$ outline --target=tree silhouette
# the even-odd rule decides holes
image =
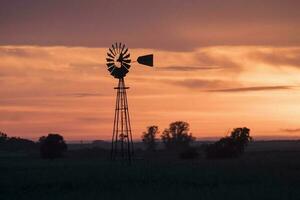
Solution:
[[[221,138],[221,139],[213,144],[207,146],[206,149],[206,157],[209,158],[231,158],[240,156],[244,151],[245,148],[252,139],[250,136],[250,129],[249,129],[245,127],[243,128],[236,128],[232,131],[230,136]]]
[[[36,143],[30,140],[21,138],[19,137],[10,137],[6,134],[2,132],[0,132],[0,150],[9,151],[11,152],[16,151],[31,151],[36,150],[37,145],[36,144]]]
[[[142,140],[147,149],[147,150],[152,151],[154,151],[156,147],[156,136],[158,133],[158,126],[152,125],[154,126],[151,126],[147,127],[147,131],[145,132],[143,132],[142,136]]]
[[[67,150],[67,146],[64,140],[63,136],[62,136],[58,134],[48,134],[48,136],[46,137],[44,136],[40,137],[39,141],[40,143],[40,152],[42,157],[52,159],[60,157],[64,154],[62,153]]]
[[[252,137],[250,137],[250,129],[249,129],[245,127],[241,128],[236,128],[231,132],[231,136],[230,136],[235,143],[235,144],[237,147],[238,154],[242,154],[243,153],[245,148],[252,139]]]
[[[161,138],[167,149],[177,150],[181,150],[185,149],[189,147],[191,142],[195,140],[195,139],[190,132],[189,134],[189,124],[186,122],[181,121],[177,121],[170,124],[168,129],[165,129],[161,136]]]
[[[8,139],[7,133],[6,135],[5,133],[0,131],[0,143],[6,142]]]

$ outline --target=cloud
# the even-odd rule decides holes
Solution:
[[[72,67],[71,71],[72,70],[82,73],[95,73],[99,72],[100,67],[101,68],[105,68],[107,67],[103,65],[105,64],[100,63],[86,62],[84,63],[70,63],[71,68]]]
[[[225,85],[229,85],[230,83],[226,81],[220,80],[214,80],[196,79],[186,79],[184,80],[163,80],[163,82],[174,85],[176,85],[192,89],[202,89],[213,88],[217,88],[221,87]]]
[[[204,67],[206,66],[201,67],[193,66],[195,67],[183,66],[168,66],[170,67],[166,67],[158,68],[159,71],[172,71],[185,72],[189,72],[203,70],[211,70],[224,69],[221,67]]]
[[[259,50],[249,53],[249,57],[253,59],[255,59],[261,62],[267,63],[276,66],[288,65],[300,68],[300,48],[299,48],[293,47],[295,48],[287,48],[267,49],[263,49]]]
[[[26,58],[30,57],[41,58],[49,58],[50,56],[50,54],[44,49],[39,49],[29,46],[28,46],[25,48],[20,48],[12,46],[0,46],[0,57],[13,57]]]
[[[232,88],[222,89],[208,90],[208,92],[250,92],[261,91],[265,91],[282,90],[288,90],[293,88],[293,86],[257,86],[255,87],[246,87]]]
[[[202,65],[209,66],[212,68],[216,68],[229,70],[240,71],[242,67],[242,64],[238,63],[233,57],[234,53],[224,51],[223,47],[218,47],[216,48],[213,47],[198,51],[195,55],[195,58],[196,56],[198,62],[202,64]],[[231,50],[229,47],[227,50]]]
[[[94,97],[103,96],[103,94],[99,93],[69,93],[69,94],[67,93],[65,94],[58,94],[57,96],[73,97],[83,98],[84,97]]]
[[[295,128],[297,129],[282,129],[280,130],[288,133],[300,133],[300,128]]]
[[[77,120],[85,123],[110,123],[112,121],[112,117],[80,117],[82,118],[77,118]]]
[[[222,92],[226,93],[245,92],[252,92],[265,91],[284,90],[288,90],[293,89],[296,87],[294,86],[289,85],[267,86],[261,86],[241,87],[235,87],[237,86],[242,85],[238,82],[223,80],[217,80],[195,79],[186,79],[184,80],[161,80],[166,83],[183,87],[191,89],[203,89],[203,91],[208,92]]]
[[[291,45],[300,44],[299,29],[299,1],[295,0],[286,1],[278,0],[253,0],[245,2],[237,0],[217,1],[194,1],[190,0],[184,1],[163,1],[159,0],[145,1],[134,0],[130,1],[101,1],[97,0],[72,2],[68,0],[61,0],[43,1],[29,0],[25,2],[17,0],[1,2],[0,11],[1,15],[0,22],[1,26],[0,39],[0,44],[17,45],[23,44],[34,45],[55,45],[101,47],[107,46],[116,40],[124,41],[133,48],[144,48],[167,49],[175,51],[186,49],[191,50],[199,46],[228,45]],[[120,13],[126,11],[126,15],[120,17]],[[18,12],[14,11],[18,8]]]

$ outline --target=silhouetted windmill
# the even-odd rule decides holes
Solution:
[[[131,161],[134,152],[132,134],[131,129],[130,118],[128,108],[128,104],[126,90],[130,87],[125,87],[125,83],[124,78],[129,71],[131,61],[129,52],[125,45],[120,43],[114,43],[107,53],[108,58],[106,58],[108,70],[113,77],[119,79],[118,86],[113,89],[117,89],[117,93],[116,102],[114,122],[112,139],[111,150],[111,158],[114,159],[117,157]],[[153,67],[153,54],[138,57],[137,60],[138,63],[148,66]]]

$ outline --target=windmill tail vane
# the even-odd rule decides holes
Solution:
[[[140,65],[141,64],[148,66],[153,67],[153,54],[149,54],[150,55],[139,56],[137,59],[137,61]]]
[[[114,160],[118,158],[131,162],[134,152],[132,135],[130,119],[128,106],[127,95],[126,91],[130,87],[126,87],[124,78],[129,71],[131,64],[136,62],[142,65],[146,66],[153,67],[153,54],[144,55],[138,57],[136,61],[131,61],[130,56],[129,50],[124,44],[120,43],[114,43],[108,50],[106,60],[107,69],[113,77],[118,79],[118,87],[114,87],[117,91],[114,121],[112,138],[111,149],[111,159]]]

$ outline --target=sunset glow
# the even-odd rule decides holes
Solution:
[[[130,49],[132,60],[143,54],[154,53],[154,68],[144,67],[135,63],[126,77],[126,83],[129,87],[128,96],[134,139],[140,139],[141,133],[150,125],[158,125],[161,132],[171,121],[182,120],[190,123],[192,134],[199,138],[212,138],[226,135],[230,129],[242,126],[250,127],[253,138],[300,138],[300,53],[299,2],[295,1],[293,5],[275,0],[272,8],[260,9],[260,1],[255,1],[247,8],[237,1],[230,1],[229,6],[217,7],[215,1],[201,5],[201,0],[194,4],[183,3],[183,11],[173,9],[158,1],[154,3],[157,10],[147,10],[142,13],[137,8],[131,11],[141,16],[141,20],[129,15],[124,18],[130,24],[126,28],[116,16],[111,17],[103,7],[95,1],[92,6],[83,7],[79,15],[73,18],[71,13],[76,12],[76,8],[65,8],[65,12],[61,12],[53,2],[44,13],[38,11],[37,2],[30,15],[21,12],[19,18],[10,15],[8,11],[14,8],[10,5],[0,6],[1,13],[5,13],[0,21],[1,26],[0,37],[0,113],[0,129],[10,135],[34,139],[51,132],[61,133],[68,140],[76,140],[111,139],[115,101],[115,87],[117,82],[106,69],[105,60],[107,49],[112,42],[119,41],[124,42]],[[204,11],[205,7],[216,6],[216,16]],[[110,11],[119,12],[122,5],[113,2],[115,8]],[[88,24],[89,19],[98,17],[98,23]],[[125,31],[121,34],[117,33],[117,26]],[[242,20],[248,20],[250,25],[241,23]],[[108,26],[115,26],[107,33]],[[48,28],[43,24],[53,24]],[[60,18],[66,27],[61,26]],[[93,10],[97,4],[99,10]],[[39,12],[43,16],[36,18]],[[178,4],[184,1],[174,1]],[[109,25],[105,20],[111,20]]]

